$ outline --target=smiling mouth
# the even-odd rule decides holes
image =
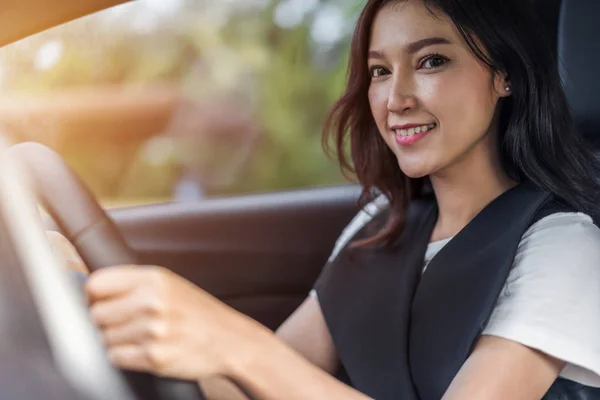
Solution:
[[[430,124],[417,127],[413,127],[408,129],[398,129],[394,130],[395,134],[398,136],[406,137],[421,133],[423,133],[431,130],[435,128],[436,126],[435,122]]]

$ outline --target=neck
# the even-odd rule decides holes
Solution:
[[[440,172],[430,176],[432,186],[434,190],[439,209],[439,217],[431,237],[432,241],[447,238],[455,235],[463,228],[484,208],[493,200],[512,187],[516,185],[506,174],[501,165],[498,154],[489,152],[496,147],[485,143],[481,143],[474,148],[462,159]],[[484,141],[494,140],[493,135],[489,135]]]

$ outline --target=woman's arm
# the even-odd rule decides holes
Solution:
[[[364,400],[370,398],[363,394],[343,384],[328,373],[301,355],[281,340],[265,332],[257,333],[253,340],[256,346],[247,357],[241,357],[232,366],[229,378],[245,389],[255,400],[272,400],[284,398],[291,400],[318,399],[339,400]],[[327,362],[331,360],[320,360]]]
[[[335,352],[335,348],[317,299],[311,296],[306,299],[298,308],[279,328],[276,333],[279,338],[293,350],[319,368],[331,374],[338,370],[339,362]],[[226,378],[219,377],[204,380],[200,382],[208,400],[247,400],[248,398],[238,387]]]
[[[470,356],[450,385],[442,400],[502,400],[506,399],[517,400],[538,400],[542,398],[556,379],[566,363],[513,341],[493,336],[482,336],[479,340]]]
[[[299,354],[264,326],[227,306],[190,282],[166,269],[153,266],[116,266],[102,269],[92,274],[85,285],[92,319],[100,329],[111,361],[120,368],[152,373],[161,376],[200,381],[210,377],[224,376],[248,392],[255,400],[296,399],[368,399],[364,395],[343,384]]]
[[[338,363],[333,343],[325,322],[317,298],[309,297],[277,331],[278,337],[254,321],[247,319],[243,325],[243,344],[231,343],[230,348],[239,349],[229,366],[226,377],[245,389],[257,400],[285,399],[366,399],[367,397],[337,381],[329,374],[337,369]],[[453,381],[443,400],[481,399],[490,400],[510,399],[537,400],[543,396],[559,374],[565,363],[515,342],[497,337],[483,335],[468,360]],[[105,301],[116,290],[109,280],[126,286],[116,292],[138,292],[125,303],[118,301],[106,315],[118,315],[125,306],[131,317],[141,305],[141,316],[149,303],[163,311],[168,310],[170,305],[181,305],[183,298],[179,297],[172,302],[154,296],[174,284],[174,293],[181,294],[191,289],[188,285],[180,286],[179,279],[167,274],[146,271],[127,271],[115,267],[106,282],[106,287],[95,294]],[[247,396],[230,382],[213,374],[201,375],[199,378],[211,400],[246,400]],[[209,312],[218,322],[220,315],[230,314],[219,304],[193,287],[197,301],[190,316],[216,307],[215,313]],[[154,360],[148,369],[148,357],[138,357],[135,351],[117,359],[126,366],[162,374],[162,364]],[[77,254],[59,236],[50,238],[68,260],[71,269],[84,271],[81,260],[69,254]],[[120,335],[128,342],[148,327],[156,339],[161,339],[154,327],[147,319],[131,328],[123,326]],[[234,318],[237,326],[244,318]],[[135,300],[146,297],[142,304]],[[172,343],[181,343],[185,341],[175,339]],[[210,326],[202,324],[201,331]],[[161,352],[157,358],[162,361]],[[147,339],[142,349],[148,345]]]
[[[339,363],[332,338],[322,312],[317,297],[309,296],[298,308],[279,328],[276,333],[279,338],[289,346],[313,364],[323,370],[333,375],[339,368]]]
[[[335,348],[317,299],[311,296],[306,299],[299,307],[281,326],[276,333],[279,339],[289,347],[288,353],[296,357],[301,356],[319,368],[328,373],[334,373],[337,369],[339,364],[335,352]],[[234,384],[225,377],[214,376],[199,380],[209,400],[246,400],[247,396]],[[58,232],[48,232],[48,236],[58,254],[62,256],[67,263],[69,269],[73,270],[78,274],[87,276],[88,270],[71,243]],[[278,367],[279,373],[291,376],[290,383],[304,385],[303,381],[295,378],[296,370]],[[267,349],[265,354],[269,354]]]
[[[454,379],[442,400],[537,400],[541,399],[553,383],[564,366],[564,362],[510,340],[492,336],[482,336],[467,361]],[[254,399],[261,400],[277,399],[285,395],[285,399],[333,399],[348,400],[368,398],[334,380],[294,353],[282,344],[263,338],[253,356],[247,359],[246,364],[237,364],[234,374],[230,378],[236,381],[250,392]],[[260,356],[263,351],[268,352],[269,356]]]

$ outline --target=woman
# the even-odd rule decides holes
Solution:
[[[342,165],[349,167],[342,150],[348,138],[351,144],[352,162],[367,201],[376,192],[384,193],[391,214],[382,231],[358,246],[386,245],[401,233],[408,205],[428,186],[432,187],[440,214],[431,233],[428,258],[459,232],[488,204],[521,182],[529,182],[556,195],[575,212],[554,213],[531,226],[523,236],[504,292],[499,297],[493,313],[466,362],[447,389],[444,399],[541,399],[559,375],[574,382],[600,387],[600,321],[600,270],[595,263],[600,256],[600,231],[591,220],[599,190],[600,165],[574,132],[555,63],[527,1],[517,0],[369,0],[358,22],[352,44],[348,88],[332,113],[325,133],[333,131]],[[86,286],[93,318],[101,329],[112,361],[120,367],[206,383],[208,388],[222,376],[236,383],[257,399],[362,399],[369,398],[330,376],[340,368],[336,350],[319,302],[318,290],[282,325],[275,336],[259,324],[234,311],[185,280],[160,267],[118,266],[93,273]]]

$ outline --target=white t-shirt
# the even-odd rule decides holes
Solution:
[[[530,227],[523,236],[517,250],[512,269],[483,334],[501,337],[520,343],[567,362],[559,376],[589,386],[600,387],[600,230],[587,215],[579,213],[556,213],[542,219]],[[424,270],[429,262],[452,238],[430,243],[426,252]],[[344,233],[348,236],[373,216],[359,216],[358,221],[353,221],[354,228]],[[335,248],[333,256],[337,255],[339,248]]]
[[[567,362],[559,376],[589,386],[600,387],[600,230],[587,215],[574,213],[557,213],[538,221],[523,236],[517,250],[512,269],[483,334],[498,336],[520,343]]]

